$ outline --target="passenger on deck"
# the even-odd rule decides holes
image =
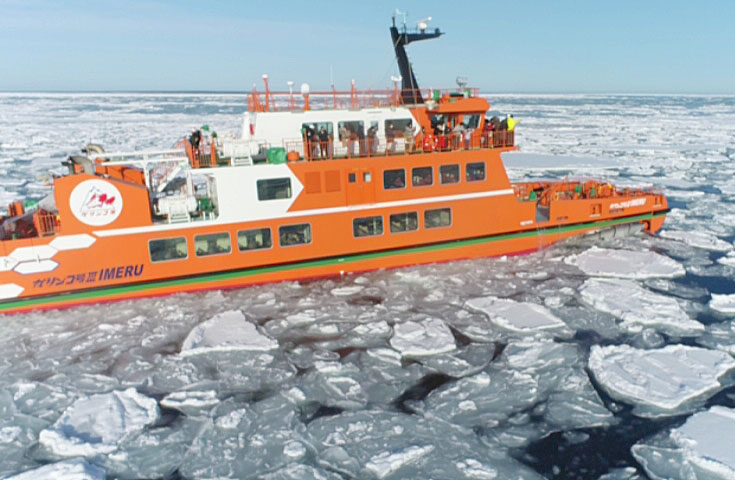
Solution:
[[[361,123],[357,128],[357,136],[359,143],[359,154],[360,156],[364,156],[366,154],[365,135],[364,127],[363,127]]]
[[[482,143],[483,147],[493,147],[493,133],[495,129],[495,126],[491,118],[485,118],[485,122],[482,131]]]
[[[433,135],[427,132],[425,128],[422,128],[422,141],[423,151],[427,153],[429,152],[433,152],[435,148],[434,139]]]
[[[395,130],[394,126],[391,121],[387,126],[385,131],[386,143],[386,151],[390,154],[395,153]]]
[[[197,129],[194,129],[189,139],[189,141],[195,151],[198,150],[200,144],[201,138],[201,131]]]
[[[322,158],[329,158],[329,136],[327,131],[325,127],[321,127],[318,135],[319,141],[320,152]]]
[[[515,127],[519,122],[520,124],[520,120],[515,119],[512,114],[507,118],[507,122],[508,130],[513,132]]]
[[[368,150],[371,155],[374,155],[377,151],[379,141],[377,135],[377,125],[373,125],[368,129],[367,134]]]
[[[461,144],[465,131],[465,127],[463,123],[457,121],[457,123],[452,131],[452,145],[453,149],[458,149]]]
[[[403,134],[404,134],[406,153],[413,153],[414,147],[414,134],[412,124],[413,123],[409,121],[405,128]]]

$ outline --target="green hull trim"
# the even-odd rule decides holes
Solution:
[[[37,297],[0,303],[0,313],[12,310],[34,308],[32,307],[53,308],[56,302],[71,306],[78,300],[80,304],[92,302],[94,298],[136,292],[149,292],[154,296],[156,289],[248,277],[292,270],[301,270],[336,264],[346,264],[381,258],[398,256],[491,243],[537,236],[544,236],[583,230],[603,228],[642,221],[665,215],[667,212],[631,216],[612,220],[546,228],[461,240],[454,240],[428,245],[409,247],[323,259],[311,260],[261,267],[256,267],[233,271],[213,273],[166,280],[156,280],[120,286],[104,287],[89,290]]]

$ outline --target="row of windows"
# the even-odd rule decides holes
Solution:
[[[411,182],[413,187],[429,186],[434,184],[434,178],[433,167],[427,166],[425,167],[416,167],[411,170]],[[405,173],[404,169],[384,170],[384,188],[387,190],[404,188],[406,184]],[[455,184],[460,182],[460,164],[440,165],[439,174],[439,181],[441,185],[450,184]],[[467,182],[484,181],[486,177],[485,162],[478,162],[476,163],[468,163],[465,167],[465,178]]]
[[[168,239],[154,240],[149,242],[150,259],[155,262],[187,258],[187,243],[184,237]],[[198,235],[194,237],[195,252],[198,257],[232,253],[232,249],[229,232]],[[242,252],[252,250],[269,248],[273,246],[270,227],[250,230],[239,231],[237,235],[238,250]],[[311,226],[307,224],[284,226],[279,228],[279,241],[281,246],[287,246],[311,243]]]
[[[368,217],[357,218],[353,220],[353,232],[355,237],[361,237],[383,235],[383,216],[372,216]],[[390,233],[397,233],[418,230],[419,225],[417,212],[408,212],[404,213],[393,214],[389,216]],[[451,208],[443,208],[441,209],[426,210],[424,213],[424,227],[428,229],[451,226]]]
[[[290,178],[284,178],[262,179],[257,181],[257,194],[260,201],[291,198],[292,194],[291,182]],[[434,185],[434,169],[430,166],[411,168],[411,184],[415,187]],[[406,188],[406,169],[390,169],[384,171],[384,186],[385,190]],[[443,185],[460,183],[460,164],[449,164],[439,166],[439,183]],[[483,181],[486,177],[485,162],[477,162],[465,164],[465,178],[467,182]],[[317,193],[321,191],[319,175],[317,172],[315,177],[308,174],[305,180],[305,186],[307,193]],[[327,172],[331,177],[327,176],[327,192],[339,191],[339,177],[333,178],[339,172]],[[353,183],[357,181],[356,173],[348,173],[348,182]],[[369,172],[363,172],[363,181],[368,183],[372,180]]]
[[[157,262],[187,258],[188,254],[186,238],[182,237],[168,239],[150,240],[149,245],[150,258],[153,262]],[[199,235],[194,237],[195,254],[199,257],[228,254],[232,252],[230,234],[225,232]],[[257,229],[238,231],[237,236],[238,251],[246,251],[269,248],[273,246],[270,227]],[[279,242],[281,246],[287,246],[307,244],[311,243],[311,226],[307,224],[293,225],[279,227]],[[372,216],[353,219],[353,232],[355,237],[362,237],[382,235],[384,230],[382,216]],[[390,233],[396,233],[419,230],[418,212],[394,213],[389,217]],[[429,210],[424,211],[424,228],[437,228],[451,225],[451,208],[446,208]]]

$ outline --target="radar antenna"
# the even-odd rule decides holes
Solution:
[[[396,10],[392,18],[391,35],[395,51],[400,74],[402,78],[402,87],[401,98],[405,104],[419,104],[424,103],[420,90],[410,63],[405,50],[405,46],[412,42],[436,38],[443,34],[437,27],[433,32],[427,32],[428,24],[431,20],[431,16],[416,22],[417,27],[417,31],[409,32],[406,27],[406,14]],[[396,15],[403,15],[403,27],[400,32],[396,26]]]

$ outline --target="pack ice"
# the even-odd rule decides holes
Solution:
[[[533,303],[521,302],[493,297],[470,298],[466,303],[469,308],[484,313],[492,322],[501,327],[516,332],[532,332],[542,330],[553,330],[563,328],[565,324],[544,307]]]
[[[648,327],[652,327],[676,335],[695,335],[704,331],[704,325],[697,321],[691,319],[682,309],[678,302],[672,297],[654,293],[629,280],[619,279],[593,278],[587,280],[579,289],[583,301],[600,311],[609,313],[622,321],[621,326],[631,333],[637,333]]]
[[[278,342],[265,336],[259,332],[254,324],[246,320],[245,315],[239,311],[227,311],[217,315],[194,328],[184,340],[181,350],[181,355],[194,355],[216,351],[248,350],[253,351],[265,351],[274,349],[278,347]]]
[[[716,294],[712,294],[711,300],[709,304],[710,308],[719,312],[727,314],[735,314],[735,294],[724,295]]]
[[[695,401],[708,397],[723,387],[719,380],[725,373],[735,369],[735,360],[726,352],[682,345],[671,345],[655,350],[642,350],[626,345],[617,345],[601,347],[596,345],[591,348],[588,365],[596,380],[611,397],[635,405],[634,413],[640,416],[653,417],[677,414]]]
[[[118,391],[82,398],[74,402],[51,427],[41,431],[39,438],[41,445],[54,454],[62,457],[89,456],[114,452],[119,444],[125,437],[138,433],[158,419],[159,411],[156,401],[139,393],[134,389],[130,388],[123,391]]]
[[[104,470],[94,465],[87,463],[84,459],[77,458],[46,465],[8,477],[4,477],[5,480],[105,480],[105,475]]]
[[[697,231],[664,230],[660,234],[662,237],[681,242],[693,247],[718,252],[730,252],[733,248],[731,244],[718,238],[714,235],[705,232]]]
[[[593,246],[580,254],[572,255],[564,259],[566,263],[577,267],[590,276],[614,277],[636,279],[642,279],[662,277],[671,278],[683,276],[685,271],[682,265],[670,258],[651,251],[615,250]]]
[[[441,319],[435,318],[428,318],[421,321],[406,321],[401,323],[397,323],[394,328],[394,334],[390,341],[391,346],[405,356],[422,356],[448,352],[456,348],[455,341],[450,329]]]
[[[644,468],[649,476],[654,479],[688,479],[728,480],[735,479],[735,409],[719,406],[713,406],[708,410],[691,415],[682,426],[672,429],[666,434],[642,441],[632,447],[631,451],[636,459]]]

